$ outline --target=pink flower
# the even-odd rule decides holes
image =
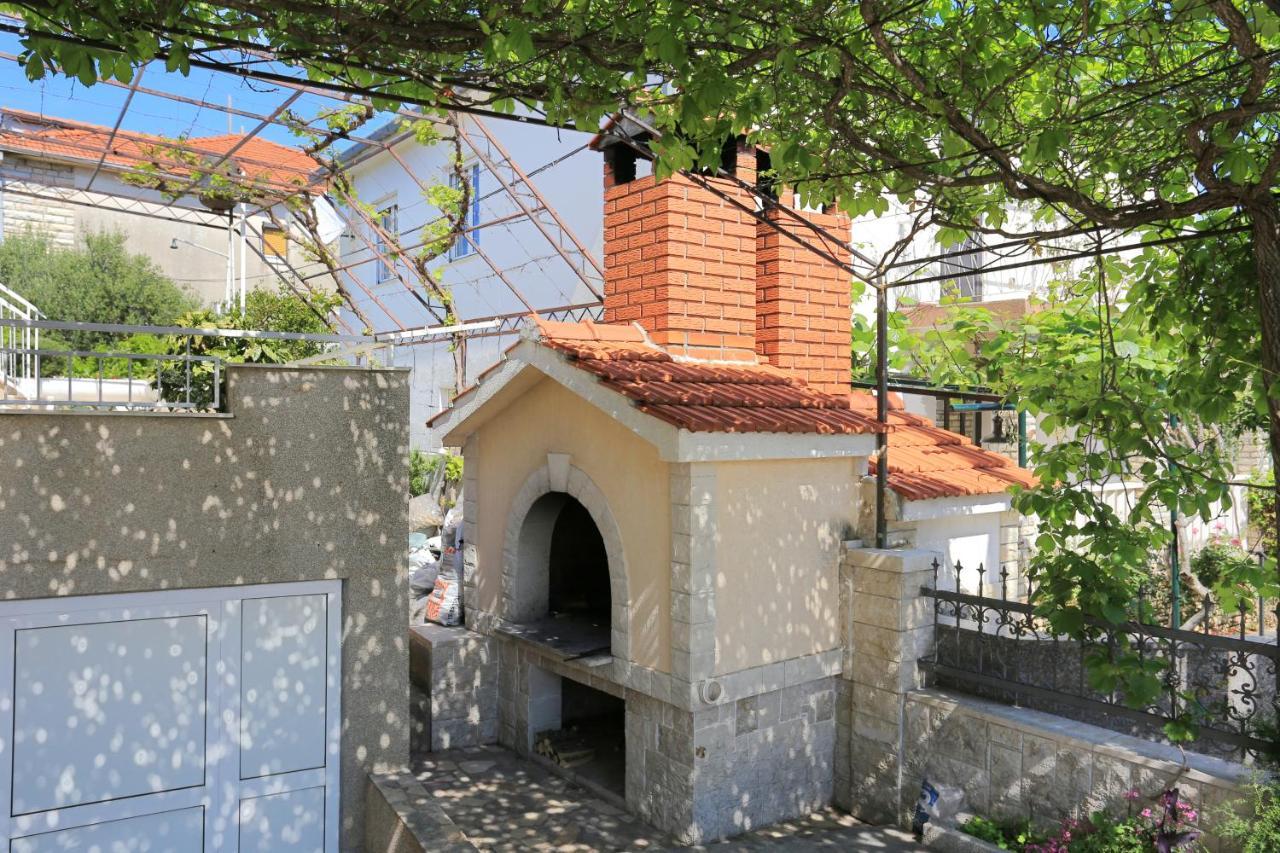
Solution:
[[[1151,818],[1152,813],[1150,808],[1144,808],[1140,813],[1141,816],[1145,818]]]
[[[1123,794],[1124,798],[1131,801],[1139,799],[1141,795],[1139,791],[1135,788],[1131,788]]]

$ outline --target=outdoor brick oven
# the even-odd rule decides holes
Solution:
[[[431,425],[446,445],[462,447],[465,458],[464,598],[468,628],[491,636],[497,647],[499,741],[525,754],[546,750],[546,733],[571,728],[583,758],[572,770],[583,781],[614,792],[652,824],[691,842],[723,837],[813,810],[832,801],[836,782],[837,686],[848,644],[839,594],[841,548],[857,533],[878,425],[867,395],[848,393],[848,281],[731,202],[687,178],[639,178],[626,150],[606,151],[606,299],[604,324],[532,322],[505,358]],[[903,487],[902,522],[930,503],[975,500],[1008,509],[990,497],[1026,473],[917,417],[895,409],[889,443],[915,447],[891,473],[891,485]],[[736,143],[726,147],[726,161],[747,182],[755,180],[758,152]],[[719,192],[755,204],[736,181],[711,179]],[[834,214],[804,213],[830,228],[848,228],[848,221]]]

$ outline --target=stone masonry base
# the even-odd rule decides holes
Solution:
[[[413,729],[411,746],[414,750],[432,751],[495,743],[498,734],[497,691],[497,669],[492,638],[460,627],[450,627],[428,624],[409,628],[411,693]]]
[[[537,732],[559,726],[559,679],[568,678],[625,700],[626,770],[625,795],[627,806],[650,824],[686,843],[704,843],[814,812],[832,800],[835,747],[835,677],[824,676],[739,698],[698,704],[690,710],[593,674],[592,667],[575,661],[561,661],[525,643],[497,635],[499,667],[499,743],[527,756]]]

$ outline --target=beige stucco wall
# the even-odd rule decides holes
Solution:
[[[406,372],[331,368],[287,369],[244,365],[229,368],[227,417],[0,412],[0,598],[15,599],[330,579],[343,579],[342,850],[358,849],[362,840],[366,772],[398,769],[407,764],[409,737],[406,573],[408,398]]]
[[[512,500],[531,474],[547,464],[547,453],[570,453],[572,465],[589,476],[604,495],[616,521],[628,562],[631,623],[628,627],[632,662],[664,672],[670,671],[670,500],[667,464],[660,459],[656,449],[610,417],[554,381],[543,380],[487,422],[478,430],[476,562],[479,609],[499,614],[504,537]]]
[[[852,529],[858,510],[857,468],[861,460],[822,459],[720,463],[715,468],[715,570],[716,675],[836,648],[839,644],[837,583],[840,546]]]

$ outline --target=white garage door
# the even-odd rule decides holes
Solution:
[[[338,850],[340,581],[0,603],[0,805],[0,836],[11,853],[70,851],[189,853],[196,851],[302,851],[320,853]]]

